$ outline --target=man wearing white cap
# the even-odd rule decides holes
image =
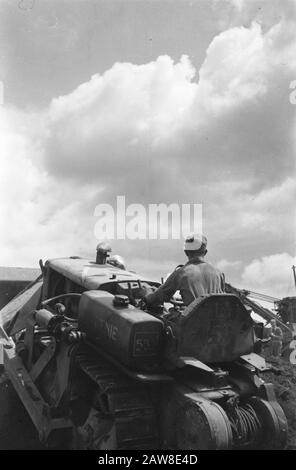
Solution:
[[[120,268],[118,269],[126,270],[126,266],[125,261],[123,257],[119,255],[112,255],[107,259],[107,263],[114,266],[115,267]]]
[[[207,252],[207,238],[200,234],[192,234],[185,238],[184,249],[185,253],[188,258],[188,262],[183,266],[176,269],[156,291],[145,296],[146,303],[149,305],[158,305],[169,301],[177,290],[179,290],[184,304],[187,306],[195,299],[200,296],[216,293],[220,293],[224,292],[224,275],[218,270],[210,264],[204,261],[204,257]]]

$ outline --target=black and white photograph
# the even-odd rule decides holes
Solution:
[[[70,466],[77,456],[85,466],[200,465],[207,455],[223,456],[220,465],[235,455],[250,457],[257,451],[296,451],[296,167],[296,0],[0,0],[0,451],[29,453],[37,462],[60,454]]]

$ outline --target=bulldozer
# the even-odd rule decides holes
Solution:
[[[50,260],[41,264],[42,276],[20,293],[1,310],[2,321],[0,344],[0,359],[16,392],[36,428],[40,441],[47,447],[90,450],[137,449],[215,450],[226,449],[284,449],[287,441],[287,419],[275,396],[273,385],[264,380],[271,367],[256,352],[256,338],[253,319],[239,297],[231,293],[207,295],[199,298],[186,307],[172,298],[170,303],[149,309],[142,298],[143,289],[157,288],[160,284],[130,271],[109,264],[107,250],[102,249],[94,261],[75,256]]]

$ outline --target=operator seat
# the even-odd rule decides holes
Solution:
[[[253,327],[253,321],[249,313],[239,298],[232,294],[212,294],[200,297],[192,302],[182,313],[177,322],[166,321],[166,326],[171,332],[171,339],[168,343],[166,354],[167,357],[191,357],[208,364],[209,363],[229,362],[253,351],[255,339]]]

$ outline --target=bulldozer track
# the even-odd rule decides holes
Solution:
[[[148,393],[147,388],[127,377],[116,369],[110,362],[94,353],[91,349],[86,348],[78,352],[76,359],[78,364],[81,369],[98,387],[98,393],[101,411],[105,414],[113,417],[116,431],[117,449],[153,449],[158,448],[159,442],[157,419],[155,410]]]

